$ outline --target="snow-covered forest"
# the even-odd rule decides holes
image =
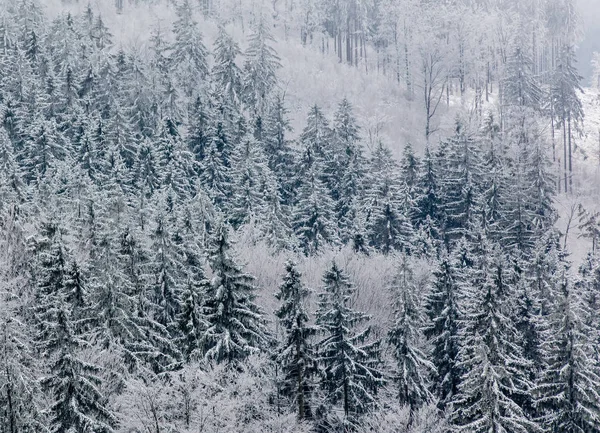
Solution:
[[[600,53],[591,58],[591,88],[579,75],[576,56],[583,25],[574,0],[97,0],[0,0],[0,433],[382,432],[393,433],[600,433],[600,161]]]

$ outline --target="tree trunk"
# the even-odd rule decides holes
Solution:
[[[571,114],[569,111],[568,118],[568,159],[569,179],[569,183],[571,194],[573,191],[573,183],[572,160],[572,141],[571,118]]]
[[[564,160],[563,164],[564,168],[564,192],[567,193],[568,191],[568,181],[567,176],[568,178],[567,169],[567,139],[566,122],[566,118],[564,112],[562,116],[563,138],[563,154]]]

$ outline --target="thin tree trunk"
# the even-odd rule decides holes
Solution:
[[[564,114],[564,112],[562,116],[563,134],[563,146],[564,160],[563,164],[564,168],[564,192],[567,193],[568,191],[568,181],[567,176],[568,178],[567,167],[567,138],[566,133],[567,135],[566,126],[566,119]]]
[[[569,113],[568,116],[568,157],[569,179],[569,183],[571,194],[573,191],[573,182],[572,159],[572,142],[571,119],[571,113]]]

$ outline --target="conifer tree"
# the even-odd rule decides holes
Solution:
[[[226,33],[225,29],[221,26],[216,40],[215,40],[213,53],[214,57],[214,65],[212,71],[212,79],[214,88],[215,98],[220,101],[221,106],[224,111],[224,118],[233,123],[239,114],[242,97],[242,72],[236,64],[236,59],[241,53],[240,49],[236,42]]]
[[[422,162],[422,166],[417,179],[415,204],[417,209],[417,214],[414,216],[416,223],[424,221],[428,218],[436,225],[441,221],[441,209],[439,183],[437,168],[429,146],[426,146],[425,153]]]
[[[264,120],[264,132],[262,140],[264,144],[265,153],[269,167],[275,176],[283,205],[288,206],[292,206],[293,198],[295,174],[292,170],[296,163],[294,151],[291,141],[287,135],[293,131],[288,116],[288,110],[285,105],[283,97],[279,94],[274,97],[267,115]]]
[[[368,214],[367,219],[367,228],[371,244],[386,254],[393,250],[409,252],[411,248],[411,241],[414,231],[408,216],[403,212],[400,194],[400,183],[396,172],[397,166],[391,155],[391,151],[380,142],[371,157],[369,169],[369,187],[366,194]]]
[[[151,236],[152,242],[150,263],[152,278],[152,289],[149,295],[153,308],[153,313],[156,320],[165,327],[171,330],[175,325],[175,318],[179,314],[181,305],[181,294],[183,289],[181,278],[182,268],[176,248],[173,243],[171,229],[167,216],[159,209]]]
[[[314,372],[315,356],[312,339],[316,334],[317,329],[309,324],[309,316],[306,310],[306,304],[310,291],[303,284],[301,280],[301,274],[297,271],[295,262],[289,261],[286,264],[286,274],[283,282],[279,287],[279,291],[275,296],[282,303],[275,312],[283,331],[283,340],[280,344],[277,353],[276,362],[281,365],[283,372],[283,391],[294,401],[297,408],[297,416],[299,420],[311,417],[311,376]]]
[[[587,307],[582,301],[582,292],[569,281],[568,264],[563,261],[556,276],[557,296],[555,309],[550,317],[551,334],[544,344],[544,350],[547,354],[546,367],[535,389],[538,404],[543,414],[542,420],[544,427],[550,431],[557,431],[569,433],[600,431],[600,397],[597,390],[600,379],[597,362],[590,343],[594,337],[593,331],[585,321],[589,314]]]
[[[435,371],[435,367],[422,349],[424,339],[421,330],[425,322],[417,296],[418,288],[414,278],[413,271],[407,260],[407,256],[403,255],[396,275],[393,280],[391,290],[394,307],[393,322],[388,332],[388,341],[393,350],[393,355],[397,364],[393,373],[398,389],[398,396],[400,404],[409,406],[412,412],[416,411],[420,406],[429,402],[432,396],[429,390],[429,375]]]
[[[466,307],[466,325],[461,334],[463,342],[459,355],[461,368],[463,372],[458,394],[453,401],[454,410],[451,419],[457,430],[464,430],[476,432],[503,431],[528,432],[535,429],[536,425],[529,419],[523,407],[517,402],[520,396],[530,394],[532,386],[525,373],[528,366],[516,339],[517,333],[510,317],[510,305],[507,301],[515,293],[511,283],[512,279],[506,261],[498,249],[486,245],[484,239],[476,269],[469,281],[469,303]]]
[[[229,364],[240,362],[250,354],[260,351],[265,345],[268,339],[261,311],[254,302],[256,288],[253,283],[255,278],[243,272],[239,265],[233,259],[226,225],[221,224],[216,229],[209,250],[209,262],[213,276],[208,284],[202,310],[207,322],[207,326],[202,335],[202,347],[205,359],[219,363],[225,362]]]
[[[248,136],[244,138],[236,150],[232,164],[232,200],[230,204],[230,220],[234,228],[238,228],[239,226],[252,220],[260,218],[261,212],[265,206],[264,188],[266,184],[273,182],[272,175],[266,163],[266,158],[259,143],[253,138]]]
[[[202,35],[195,20],[192,8],[189,0],[183,0],[176,6],[176,12],[177,18],[173,25],[173,31],[175,35],[175,41],[172,48],[172,58],[179,85],[183,88],[186,96],[190,96],[199,90],[204,78],[208,75],[207,50],[202,39]]]
[[[53,326],[44,345],[44,351],[50,360],[50,367],[48,375],[42,379],[42,385],[48,388],[52,394],[51,415],[51,431],[59,433],[74,431],[86,433],[99,432],[113,432],[118,420],[108,406],[108,397],[102,394],[100,371],[99,367],[83,360],[79,352],[85,343],[75,334],[69,311],[59,297],[55,306],[56,312],[56,322]]]
[[[266,17],[262,15],[258,18],[252,33],[248,39],[248,47],[244,53],[246,58],[243,71],[243,91],[244,99],[248,107],[252,109],[258,117],[264,117],[267,112],[268,103],[277,84],[277,71],[281,67],[280,60],[276,52],[272,46],[274,39],[269,28]]]
[[[320,163],[315,160],[307,171],[303,182],[299,188],[297,202],[292,217],[292,226],[300,243],[300,246],[306,255],[313,254],[323,249],[325,245],[338,243],[338,237],[336,229],[333,223],[333,218],[334,206],[332,201],[321,178],[322,169]]]
[[[455,268],[455,260],[446,254],[441,257],[439,265],[434,274],[433,286],[425,301],[425,311],[428,317],[428,322],[424,331],[433,348],[431,356],[431,360],[436,369],[433,382],[433,390],[442,408],[447,406],[457,394],[462,372],[459,362],[461,320],[463,320],[463,314],[461,310],[463,301],[461,288],[459,284],[459,277]]]
[[[322,385],[327,401],[334,405],[341,405],[346,421],[352,424],[363,414],[376,399],[375,394],[383,383],[383,376],[380,367],[379,340],[370,340],[370,327],[357,328],[362,324],[369,320],[369,316],[361,312],[353,310],[350,305],[355,289],[344,272],[334,262],[323,278],[324,291],[319,294],[319,305],[316,316],[316,324],[322,329],[323,337],[317,344],[319,356],[318,361],[323,374]]]
[[[179,328],[182,352],[186,360],[200,359],[202,356],[202,334],[207,326],[202,310],[202,306],[205,286],[205,282],[199,283],[189,278],[186,285],[182,293],[182,303],[181,310],[177,317]]]
[[[445,218],[445,233],[450,242],[465,235],[479,224],[481,215],[482,161],[479,145],[471,134],[465,130],[460,121],[457,125],[457,134],[448,141],[447,154],[448,165],[442,173],[444,180],[442,188]]]

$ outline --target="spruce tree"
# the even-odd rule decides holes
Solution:
[[[398,390],[398,397],[400,404],[409,406],[412,413],[431,400],[432,396],[429,390],[429,375],[435,372],[435,367],[423,350],[424,340],[422,330],[425,320],[423,310],[417,297],[418,288],[411,265],[407,262],[407,256],[403,254],[397,273],[393,279],[391,288],[392,300],[394,306],[393,321],[388,332],[388,341],[392,348],[394,357],[397,364],[393,374]]]
[[[458,394],[454,399],[451,420],[456,429],[477,432],[503,431],[528,432],[536,428],[535,424],[529,419],[525,410],[518,402],[520,396],[530,394],[532,385],[525,374],[528,365],[517,342],[517,332],[510,316],[510,304],[506,301],[513,296],[514,289],[511,285],[512,278],[506,260],[497,248],[488,246],[484,240],[476,266],[468,280],[468,304],[466,304],[466,325],[461,333],[463,343],[459,355],[461,368],[463,372]]]
[[[320,162],[313,162],[305,175],[303,182],[299,188],[297,202],[294,208],[292,218],[292,225],[304,253],[308,255],[319,252],[328,244],[336,244],[339,238],[333,220],[334,205],[321,178],[322,171]]]
[[[322,331],[324,337],[316,344],[319,355],[318,361],[323,374],[322,385],[328,403],[341,406],[345,420],[351,424],[357,421],[360,415],[368,411],[370,404],[376,401],[376,393],[383,383],[383,375],[380,369],[380,341],[370,339],[370,326],[359,330],[359,326],[369,320],[369,316],[364,313],[353,310],[350,305],[355,289],[345,273],[334,262],[323,278],[324,291],[319,294],[319,305],[316,315],[316,323]]]
[[[211,73],[214,88],[215,98],[220,101],[225,119],[229,119],[229,122],[234,122],[239,113],[242,99],[242,72],[236,64],[236,59],[241,53],[240,48],[230,35],[227,34],[224,28],[220,25],[218,35],[215,41],[213,53],[214,57],[214,65]]]
[[[177,77],[179,85],[183,88],[186,96],[191,96],[198,91],[208,73],[207,56],[207,50],[203,42],[201,33],[195,20],[192,8],[189,0],[183,0],[176,6],[176,12],[177,18],[173,25],[173,31],[175,35],[175,41],[172,48],[172,57],[174,64],[175,73]]]
[[[294,262],[288,261],[286,265],[286,274],[278,292],[275,296],[282,303],[275,312],[282,329],[283,335],[277,351],[276,361],[281,367],[283,371],[283,392],[293,400],[297,409],[297,416],[299,420],[311,417],[311,394],[312,388],[311,377],[315,372],[315,356],[312,339],[316,334],[317,329],[309,323],[310,318],[306,309],[307,299],[311,291],[305,287],[301,280],[301,275],[298,271]]]
[[[581,288],[575,287],[569,279],[568,264],[563,261],[556,275],[556,306],[550,317],[551,333],[544,343],[544,351],[547,355],[546,362],[547,366],[535,388],[537,403],[543,415],[542,421],[545,428],[551,431],[570,433],[579,433],[600,431],[600,397],[597,390],[600,383],[600,377],[594,351],[591,343],[596,336],[584,319],[590,315],[582,298]]]
[[[202,309],[203,314],[206,318],[207,326],[202,335],[202,349],[206,360],[221,363],[235,364],[246,358],[249,354],[258,352],[264,347],[268,339],[267,333],[264,324],[265,320],[258,306],[254,303],[255,295],[254,277],[244,273],[240,266],[233,260],[227,227],[221,223],[215,230],[214,236],[208,251],[210,267],[213,275],[207,287]]]
[[[244,99],[249,109],[255,112],[257,117],[263,118],[267,112],[269,100],[277,84],[277,71],[281,67],[280,60],[272,45],[274,39],[269,28],[266,17],[260,15],[248,40],[248,47],[244,53],[246,58],[243,70],[243,91]]]
[[[288,116],[288,110],[285,105],[283,97],[279,94],[274,97],[267,115],[264,120],[264,132],[262,141],[264,144],[265,153],[269,167],[275,176],[283,205],[288,207],[292,205],[293,199],[295,174],[293,170],[296,163],[295,153],[288,135],[292,130]]]
[[[369,185],[366,195],[368,213],[367,218],[367,228],[371,245],[386,254],[390,253],[392,250],[409,252],[411,248],[411,243],[414,232],[409,216],[404,213],[401,200],[401,185],[397,173],[397,165],[388,149],[380,141],[371,158],[369,169]]]
[[[433,382],[433,390],[440,403],[440,407],[445,408],[454,398],[458,392],[458,386],[461,380],[462,370],[459,364],[460,338],[460,333],[463,317],[462,309],[463,297],[458,274],[456,268],[456,261],[445,253],[441,258],[438,266],[433,275],[434,279],[431,291],[426,297],[424,309],[428,317],[428,323],[424,328],[424,332],[433,348],[431,356],[431,360],[436,369]]]
[[[52,398],[51,409],[51,431],[58,433],[65,433],[73,431],[86,433],[101,432],[113,432],[118,420],[108,406],[108,397],[102,394],[102,381],[99,375],[101,369],[97,366],[83,360],[80,352],[85,343],[75,334],[69,311],[63,301],[59,297],[54,306],[56,310],[56,321],[53,325],[44,344],[44,353],[49,359],[50,363],[48,375],[42,379],[42,385],[50,390]]]

